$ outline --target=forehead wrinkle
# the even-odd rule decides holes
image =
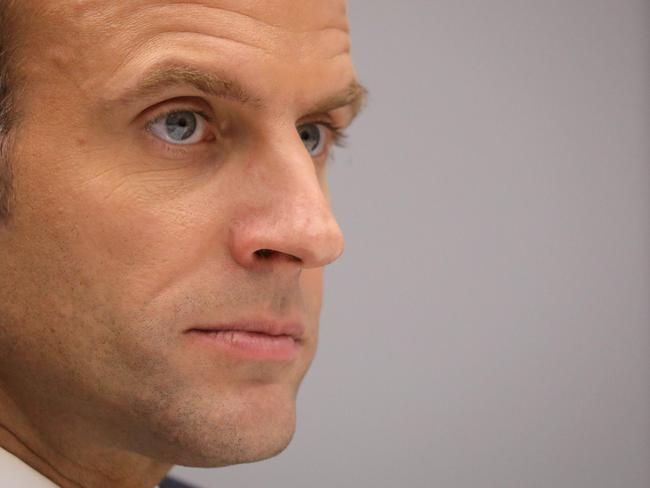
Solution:
[[[349,35],[349,26],[347,20],[341,25],[326,25],[309,29],[303,29],[291,28],[291,26],[276,22],[270,21],[242,10],[231,8],[225,8],[212,5],[205,1],[181,1],[171,2],[163,0],[152,0],[152,2],[160,3],[160,7],[189,6],[193,6],[202,7],[211,10],[216,10],[220,12],[245,18],[257,24],[257,27],[263,27],[282,30],[297,34],[301,34],[319,31],[334,30],[339,30]],[[236,5],[239,7],[242,5]],[[271,7],[269,10],[273,10]]]
[[[289,18],[294,21],[300,14],[300,8],[295,8],[294,2],[269,0],[262,2],[255,0],[187,0],[183,1],[153,0],[122,0],[118,2],[110,0],[32,0],[33,12],[55,14],[76,21],[91,19],[103,23],[116,13],[125,14],[127,19],[137,10],[153,7],[198,7],[238,15],[263,26],[285,30],[294,33],[304,33],[312,31],[334,29],[350,34],[346,3],[342,0],[316,0],[311,2],[304,0],[300,3],[306,8],[315,12],[306,19],[318,21],[321,17],[326,17],[316,26],[313,21],[311,28],[301,29],[286,22],[279,22],[277,18]]]
[[[227,32],[240,34],[244,32],[253,33],[254,40],[260,40],[264,37],[267,44],[270,39],[280,37],[284,35],[302,35],[332,31],[336,31],[349,36],[349,29],[347,17],[343,16],[344,23],[327,22],[305,28],[299,28],[290,24],[274,22],[260,14],[275,10],[269,1],[268,8],[262,10],[255,15],[239,8],[224,8],[205,1],[180,1],[172,2],[164,0],[150,0],[136,7],[128,6],[129,2],[120,2],[120,7],[115,7],[111,13],[121,15],[127,19],[131,19],[131,24],[140,27],[143,21],[151,22],[151,14],[160,13],[163,18],[171,24],[181,24],[187,20],[191,21],[195,27],[198,23],[205,22],[202,32],[212,35],[211,31],[216,30],[220,27]],[[252,44],[256,47],[265,47],[258,44]],[[181,26],[178,32],[183,31]],[[94,2],[98,0],[88,0]],[[183,9],[180,13],[179,8]]]
[[[270,55],[279,36],[270,26],[257,23],[251,25],[251,19],[245,17],[245,21],[233,19],[233,12],[201,5],[187,4],[187,8],[179,13],[173,6],[185,5],[185,3],[166,3],[159,5],[142,5],[135,9],[124,8],[122,12],[117,12],[117,17],[123,17],[121,24],[121,30],[127,35],[132,35],[142,40],[138,44],[153,43],[161,37],[171,34],[205,36],[213,39],[236,43],[246,46],[256,48]],[[103,22],[110,22],[107,18]]]
[[[290,9],[293,13],[280,9],[286,2],[269,0],[262,5],[259,1],[205,1],[128,0],[117,2],[102,0],[78,0],[58,1],[40,0],[47,8],[51,25],[65,24],[64,36],[79,49],[98,43],[98,37],[104,37],[109,44],[114,39],[133,37],[130,43],[132,47],[142,46],[165,34],[203,35],[256,48],[270,56],[282,59],[291,56],[303,57],[313,55],[327,59],[342,51],[349,52],[348,24],[343,1],[338,4],[319,0],[313,5],[308,2],[304,7]],[[280,22],[277,17],[283,20],[283,16],[293,16],[286,22]]]
[[[218,39],[235,42],[259,49],[270,56],[284,58],[288,55],[296,55],[300,57],[315,51],[326,52],[349,50],[350,40],[347,25],[322,25],[307,29],[299,29],[286,25],[267,21],[236,9],[226,9],[209,5],[204,2],[165,2],[157,0],[154,4],[142,6],[142,11],[135,14],[131,11],[132,25],[139,26],[146,20],[150,22],[153,15],[159,14],[163,20],[158,26],[159,33],[180,33],[205,35]],[[188,5],[183,17],[171,15],[175,7]]]
[[[263,2],[256,0],[191,0],[171,2],[164,0],[149,0],[153,3],[165,3],[173,5],[199,5],[209,8],[213,8],[234,13],[264,25],[294,33],[303,33],[316,30],[337,29],[349,33],[349,23],[347,17],[347,10],[345,0],[311,0],[302,0],[300,4],[314,13],[309,19],[322,20],[319,25],[311,28],[303,29],[292,27],[290,22],[281,22],[280,19],[294,18],[293,14],[298,14],[301,10],[295,7],[295,0],[267,0]]]

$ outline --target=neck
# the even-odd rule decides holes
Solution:
[[[78,418],[64,415],[57,415],[52,411],[37,411],[27,414],[25,409],[20,409],[0,388],[0,447],[8,451],[45,476],[62,488],[153,488],[164,476],[172,465],[159,462],[136,453],[111,447],[97,438],[97,429]]]

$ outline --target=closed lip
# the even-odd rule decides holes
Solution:
[[[212,325],[196,325],[185,332],[205,332],[228,331],[240,331],[258,333],[273,336],[289,336],[298,341],[302,339],[305,332],[305,327],[301,322],[297,321],[276,320],[265,318],[260,318],[256,319],[250,319],[227,323]]]

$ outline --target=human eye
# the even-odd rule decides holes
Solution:
[[[312,122],[296,126],[299,136],[309,153],[314,159],[324,155],[327,151],[331,142],[339,146],[345,136],[342,130],[327,122]]]
[[[187,145],[199,143],[209,139],[211,135],[208,126],[205,115],[199,112],[192,110],[186,110],[181,109],[166,112],[158,116],[146,123],[146,129],[156,137],[167,143],[174,145]]]

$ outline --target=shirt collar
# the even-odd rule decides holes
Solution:
[[[0,447],[0,486],[4,487],[21,488],[60,488],[59,486],[13,454]]]
[[[55,484],[51,480],[40,473],[19,458],[13,454],[0,447],[0,486],[20,488],[60,488]]]

